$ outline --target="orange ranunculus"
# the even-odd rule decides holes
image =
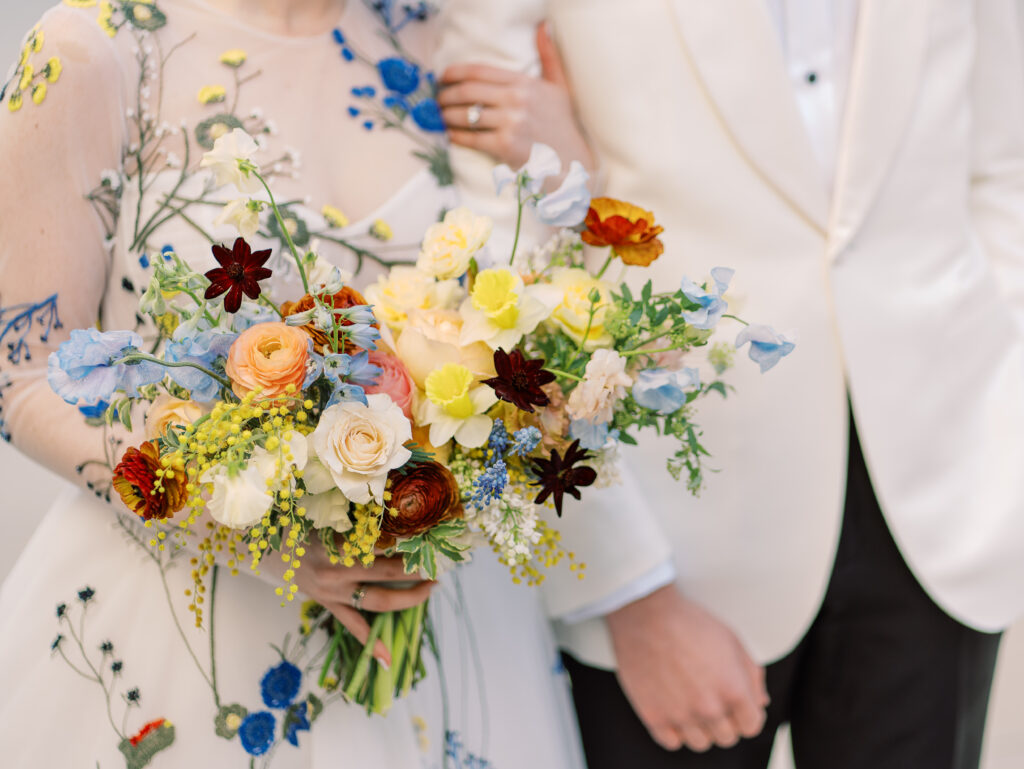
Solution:
[[[457,481],[449,470],[437,462],[428,461],[417,464],[410,469],[392,471],[389,476],[391,499],[381,521],[382,538],[377,543],[382,547],[390,547],[397,538],[406,538],[421,534],[443,521],[461,517],[463,512]]]
[[[308,349],[308,337],[302,330],[280,322],[258,323],[245,331],[231,344],[225,370],[232,383],[232,388],[236,395],[243,397],[250,391],[260,388],[262,397],[273,398],[286,394],[288,385],[294,385],[296,390],[301,389],[307,375]]]
[[[157,471],[163,469],[160,460],[159,448],[155,442],[145,442],[138,449],[130,447],[114,470],[113,486],[126,506],[144,520],[170,518],[184,506],[186,494],[184,473],[176,471],[170,475],[164,474],[162,478],[157,476]]]
[[[586,228],[582,234],[583,241],[590,245],[600,247],[609,246],[627,265],[647,266],[663,253],[664,246],[657,236],[663,232],[663,227],[654,225],[654,213],[625,202],[603,197],[593,199],[585,220]]]
[[[357,291],[349,287],[343,287],[340,291],[332,295],[323,294],[318,297],[324,305],[340,310],[359,305],[367,305],[366,299]],[[327,333],[315,327],[314,323],[307,323],[300,328],[314,340],[314,348],[317,353],[322,354],[326,351],[330,352],[330,339]],[[284,302],[281,306],[281,311],[284,317],[312,310],[316,303],[312,295],[306,294],[297,302]],[[350,354],[360,351],[347,342],[345,352]],[[350,321],[342,320],[339,325],[350,325]]]

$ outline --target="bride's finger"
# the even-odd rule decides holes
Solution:
[[[440,81],[443,85],[447,85],[467,81],[480,81],[502,85],[506,85],[514,82],[520,77],[520,73],[506,69],[482,64],[465,63],[451,65],[442,73]]]
[[[466,106],[475,104],[488,105],[500,105],[512,102],[514,94],[510,93],[513,89],[508,86],[498,85],[477,81],[467,81],[442,88],[438,95],[438,103],[442,108],[456,106]]]
[[[327,604],[326,607],[338,620],[360,643],[365,645],[369,637],[370,631],[370,626],[364,617],[360,612],[349,606],[341,604]],[[386,667],[390,667],[392,660],[390,653],[386,646],[378,639],[374,645],[373,656]]]
[[[508,123],[509,119],[507,110],[493,106],[481,105],[472,105],[468,106],[460,105],[458,106],[450,106],[442,109],[442,115],[444,122],[448,129],[483,130],[494,130]],[[476,122],[471,121],[471,112],[475,109],[479,109]]]
[[[454,128],[448,130],[448,135],[452,144],[480,151],[493,157],[501,157],[505,146],[506,139],[501,132],[493,131],[479,131],[460,128]]]
[[[371,566],[363,568],[362,571],[358,572],[360,581],[369,582],[394,581],[407,581],[426,580],[419,572],[409,573],[405,571],[403,558],[398,556],[391,557],[377,557]],[[350,572],[346,577],[352,576]]]
[[[431,592],[436,583],[432,582],[425,582],[414,587],[401,589],[395,589],[369,584],[363,584],[363,598],[359,605],[362,609],[374,612],[380,612],[399,611],[417,606],[429,599]]]

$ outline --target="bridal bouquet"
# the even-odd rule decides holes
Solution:
[[[270,251],[254,251],[243,237],[212,249],[219,266],[201,275],[170,249],[160,259],[138,310],[160,333],[148,347],[135,331],[75,330],[49,361],[49,383],[63,398],[131,428],[133,407],[146,406],[146,441],[125,451],[112,480],[121,500],[151,530],[150,547],[195,549],[189,607],[201,625],[207,577],[220,555],[234,573],[276,557],[287,565],[278,591],[283,604],[296,599],[295,576],[312,541],[320,542],[336,564],[369,564],[381,553],[402,556],[407,573],[431,577],[467,558],[474,543],[489,543],[519,582],[539,583],[543,568],[566,560],[582,577],[583,571],[541,513],[549,506],[561,516],[564,498],[589,486],[615,483],[616,448],[647,426],[679,440],[668,470],[697,492],[702,484],[700,433],[692,421],[694,401],[711,392],[727,392],[722,381],[702,382],[696,368],[671,364],[693,348],[708,346],[725,308],[730,271],[717,269],[706,284],[683,279],[678,291],[655,293],[649,281],[638,296],[604,278],[614,261],[644,267],[664,250],[652,214],[627,203],[588,197],[583,169],[574,164],[560,189],[543,196],[543,179],[560,171],[557,156],[540,144],[522,170],[498,169],[498,186],[515,185],[520,220],[529,205],[548,223],[568,227],[540,251],[483,264],[491,222],[462,208],[449,212],[426,232],[417,264],[393,268],[362,296],[314,252],[300,253],[292,242],[270,188],[251,158],[257,145],[238,129],[220,138],[202,161],[220,184],[234,184],[244,196],[226,207],[224,217],[250,236],[261,208],[270,206],[291,251],[305,293],[276,305],[263,291]],[[304,633],[327,636],[319,684],[382,714],[420,679],[430,636],[425,606],[373,616],[369,641],[362,645],[320,606],[303,605]],[[748,326],[734,343],[711,345],[708,358],[718,374],[728,368],[735,345],[751,343],[750,355],[765,370],[792,349],[792,342],[768,328]],[[603,266],[591,271],[583,261],[583,243],[608,249]],[[378,665],[370,652],[378,638],[391,650],[391,668]],[[249,198],[261,190],[270,203]]]

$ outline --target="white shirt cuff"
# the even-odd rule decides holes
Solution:
[[[676,581],[676,570],[671,560],[666,560],[633,581],[595,602],[584,606],[561,617],[561,621],[571,625],[598,617],[605,616],[625,606],[649,595],[659,589]]]

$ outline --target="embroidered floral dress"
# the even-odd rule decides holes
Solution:
[[[242,572],[230,553],[172,552],[109,502],[111,466],[142,434],[133,435],[66,404],[46,386],[46,358],[74,328],[133,329],[152,339],[135,314],[154,264],[172,247],[200,270],[213,267],[210,242],[231,242],[246,211],[222,207],[230,192],[216,189],[197,163],[216,138],[240,126],[260,141],[259,167],[269,169],[276,198],[287,205],[287,235],[353,274],[355,286],[368,286],[388,263],[413,259],[422,231],[452,204],[432,79],[412,61],[429,58],[433,14],[426,5],[350,0],[340,4],[337,27],[306,38],[270,35],[197,0],[63,0],[29,35],[0,100],[0,431],[19,448],[83,487],[49,510],[4,510],[5,515],[45,516],[0,593],[0,764],[12,767],[472,767],[573,769],[581,764],[564,678],[537,598],[486,554],[443,579],[430,604],[437,644],[426,679],[384,719],[345,703],[319,675],[318,644],[298,600],[283,607],[272,583]],[[272,293],[298,296],[281,244],[285,234],[263,213],[251,243],[274,249]],[[205,594],[187,596],[199,558],[217,563]],[[203,606],[202,628],[186,607],[190,600]]]

